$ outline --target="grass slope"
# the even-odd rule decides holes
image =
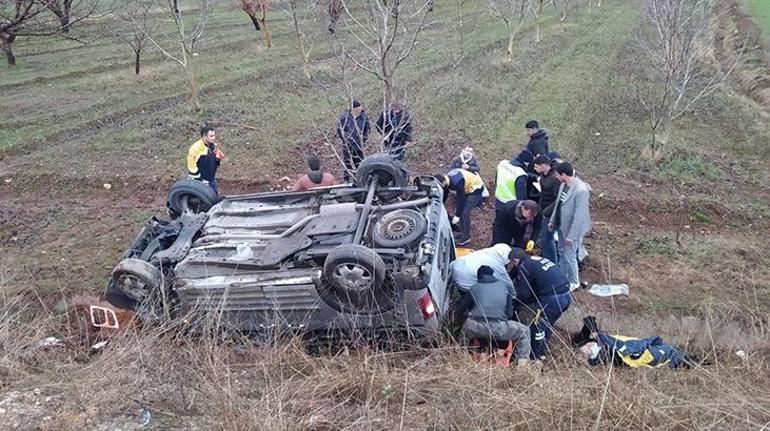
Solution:
[[[754,16],[756,19],[757,24],[761,29],[765,38],[770,40],[770,3],[764,0],[744,0],[749,10]]]

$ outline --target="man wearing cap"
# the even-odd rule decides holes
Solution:
[[[375,124],[378,131],[382,136],[384,150],[395,156],[399,160],[403,161],[405,149],[411,142],[412,127],[410,114],[403,107],[400,103],[393,103],[389,111],[384,112]]]
[[[305,191],[315,188],[329,186],[338,184],[337,179],[331,173],[323,171],[321,167],[321,162],[319,158],[315,156],[313,156],[308,159],[309,172],[301,176],[295,183],[291,191]]]
[[[535,156],[540,155],[549,155],[549,137],[547,131],[544,129],[540,129],[539,124],[536,120],[529,120],[525,126],[529,141],[526,148]]]
[[[529,165],[533,160],[533,155],[529,150],[525,149],[512,161],[504,160],[498,163],[496,172],[495,207],[500,207],[507,202],[514,200],[523,200],[527,199],[528,176],[527,170]]]
[[[343,178],[348,181],[360,164],[364,157],[363,149],[367,142],[370,126],[366,113],[358,100],[351,101],[351,108],[345,111],[341,116],[338,123],[337,132],[338,137],[342,140],[343,146],[343,160],[346,170]]]
[[[534,358],[540,360],[544,359],[547,348],[547,343],[553,332],[553,326],[560,317],[569,307],[572,301],[570,291],[569,281],[556,264],[545,258],[534,256],[530,257],[525,251],[519,248],[513,248],[509,255],[510,265],[516,291],[517,302],[534,314],[534,318],[530,327],[532,350]]]

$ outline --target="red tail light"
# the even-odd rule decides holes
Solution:
[[[418,303],[419,307],[422,312],[424,319],[427,320],[431,318],[435,314],[436,310],[430,293],[426,293],[425,295],[418,299]]]

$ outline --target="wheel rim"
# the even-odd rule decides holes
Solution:
[[[189,195],[182,195],[181,200],[182,214],[196,214],[200,212],[201,206],[201,201],[193,196]]]
[[[373,279],[371,272],[366,268],[357,264],[343,264],[337,266],[333,272],[333,276],[336,283],[347,290],[351,290],[357,292],[362,292],[372,289]]]
[[[404,238],[411,234],[414,230],[416,223],[411,217],[400,217],[389,220],[382,224],[380,231],[385,238],[392,240],[396,240]]]
[[[132,274],[122,274],[117,280],[121,291],[130,297],[140,302],[144,300],[150,289],[148,287],[147,283]]]

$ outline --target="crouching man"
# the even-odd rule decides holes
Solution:
[[[488,266],[481,266],[478,270],[476,284],[469,290],[461,290],[461,294],[457,312],[461,316],[468,316],[463,325],[463,331],[468,340],[486,340],[492,349],[496,345],[510,341],[514,343],[518,365],[526,365],[529,361],[531,352],[530,345],[530,337],[528,328],[522,324],[513,320],[514,307],[513,302],[515,293],[511,282],[496,277],[493,269]],[[498,357],[502,356],[502,352],[498,351]]]
[[[498,244],[492,247],[475,251],[452,262],[451,267],[451,277],[461,295],[461,299],[456,304],[453,313],[457,318],[459,323],[463,323],[463,319],[470,316],[463,324],[463,331],[470,340],[476,338],[501,341],[512,340],[516,345],[516,356],[520,364],[526,364],[531,352],[528,327],[512,320],[515,292],[509,273],[512,269],[509,257],[511,246],[504,244]]]

